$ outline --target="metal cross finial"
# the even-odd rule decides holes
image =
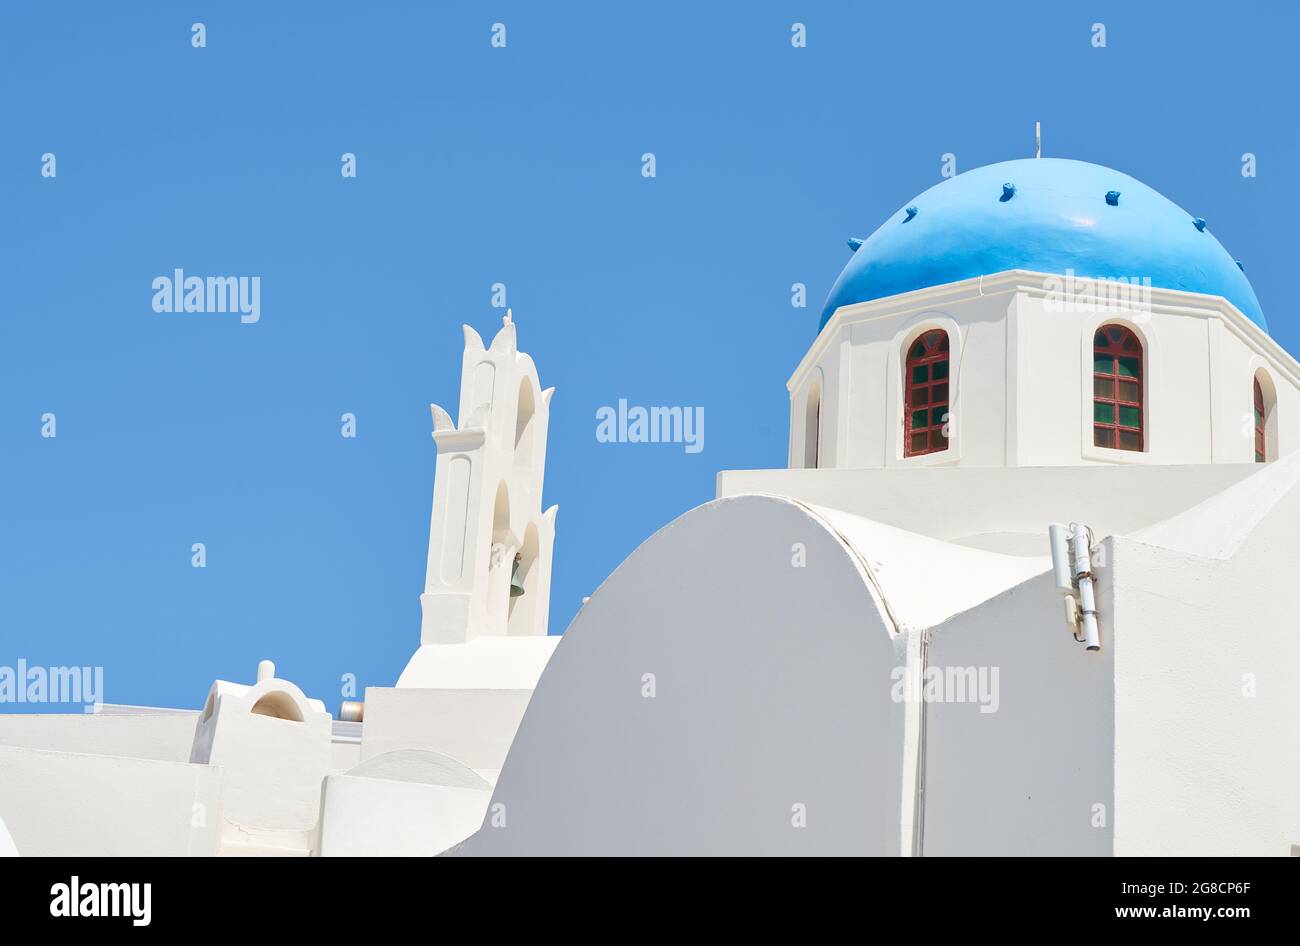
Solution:
[[[1036,158],[1041,158],[1041,123],[1036,120],[1035,125],[1036,151]]]

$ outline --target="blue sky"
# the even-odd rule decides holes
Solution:
[[[1251,278],[1275,338],[1298,350],[1283,281],[1294,275],[1297,127],[1286,108],[1297,84],[1295,7],[1281,3],[804,3],[254,3],[6,4],[0,14],[0,275],[0,665],[103,665],[106,701],[198,708],[213,678],[250,681],[262,657],[336,712],[344,673],[365,685],[392,685],[417,643],[434,464],[428,403],[456,409],[463,322],[489,337],[500,323],[490,285],[505,282],[524,348],[554,387],[545,502],[559,504],[551,618],[560,633],[581,602],[640,541],[686,509],[712,498],[717,470],[784,466],[788,423],[786,380],[815,335],[822,300],[850,253],[845,246],[939,179],[941,154],[955,153],[959,170],[1033,153],[1033,121],[1044,123],[1044,154],[1103,163],[1136,176],[1208,223]],[[261,319],[154,313],[151,280],[180,266],[191,274],[261,276]],[[704,407],[706,448],[597,442],[595,411],[618,403]],[[808,308],[791,308],[791,283],[807,283]],[[339,436],[342,412],[357,415],[357,439]],[[191,23],[207,25],[207,48],[191,47]],[[339,175],[343,152],[357,155],[357,178]],[[1257,154],[1258,177],[1242,178],[1242,153]],[[794,22],[806,23],[808,48],[790,46]],[[206,544],[207,568],[191,568],[192,543]],[[43,413],[57,415],[57,438],[40,437]],[[506,48],[489,45],[493,22],[506,23]],[[1091,47],[1092,23],[1106,24],[1107,48]],[[644,152],[656,154],[657,178],[641,177]],[[56,154],[57,178],[40,176],[44,153]]]

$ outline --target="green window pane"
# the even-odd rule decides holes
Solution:
[[[1127,406],[1121,405],[1119,409],[1119,421],[1121,425],[1132,427],[1139,427],[1141,422],[1141,415],[1140,408],[1133,406]]]
[[[933,394],[933,401],[936,403],[948,401],[948,383],[943,383],[934,385],[932,390]]]
[[[949,362],[945,361],[938,362],[933,365],[933,376],[936,380],[948,378]]]
[[[948,412],[947,406],[935,408],[931,411],[931,419],[930,423],[933,427],[947,423]]]
[[[911,425],[913,429],[919,429],[927,426],[926,420],[929,412],[926,410],[912,411]]]
[[[1107,340],[1104,332],[1102,329],[1098,329],[1094,336],[1094,347],[1103,347],[1107,345]]]
[[[1110,356],[1094,354],[1094,372],[1102,374],[1111,375],[1115,373],[1114,370],[1113,360]]]
[[[929,381],[929,365],[917,365],[912,367],[912,373],[911,377],[913,383],[920,383]]]
[[[1101,402],[1094,402],[1094,421],[1104,423],[1114,423],[1114,405],[1109,403]]]
[[[1140,363],[1138,359],[1134,358],[1121,356],[1116,359],[1118,366],[1118,374],[1125,377],[1136,378],[1140,376]]]
[[[1257,427],[1261,427],[1263,424],[1263,413],[1258,409],[1254,409],[1254,422]]]
[[[924,341],[918,340],[913,346],[909,355],[913,358],[921,358],[924,354]]]

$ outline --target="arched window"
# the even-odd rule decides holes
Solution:
[[[1141,342],[1131,330],[1122,325],[1103,325],[1096,332],[1094,338],[1094,445],[1123,450],[1140,451],[1144,450],[1143,397],[1143,351]]]
[[[904,380],[904,456],[909,457],[944,451],[949,445],[946,429],[949,419],[949,340],[946,331],[936,329],[925,332],[913,342],[907,352]]]
[[[804,468],[813,469],[819,468],[821,431],[820,427],[821,407],[821,379],[815,379],[812,384],[808,393],[805,408],[804,450]]]
[[[1253,410],[1254,456],[1255,462],[1265,462],[1277,458],[1276,390],[1268,373],[1261,369],[1255,374],[1253,382]]]

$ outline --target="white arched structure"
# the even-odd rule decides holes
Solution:
[[[479,636],[544,635],[548,632],[551,555],[557,506],[542,511],[542,497],[550,400],[555,389],[542,389],[531,357],[517,349],[515,325],[509,315],[488,348],[474,329],[464,325],[465,349],[463,356],[459,427],[441,407],[431,405],[437,454],[428,561],[422,605],[421,644],[466,643]],[[533,577],[528,606],[510,605],[509,588],[514,559],[530,526],[537,537],[530,567]]]
[[[909,848],[916,762],[904,743],[904,728],[916,725],[916,707],[892,696],[894,678],[918,659],[908,652],[907,630],[931,625],[1046,567],[1042,562],[963,548],[851,516],[772,496],[747,496],[712,502],[682,516],[643,543],[598,589],[569,627],[530,702],[493,797],[509,811],[509,830],[483,829],[465,845],[467,853],[592,854],[900,854]],[[945,566],[964,579],[935,589],[925,576]]]

